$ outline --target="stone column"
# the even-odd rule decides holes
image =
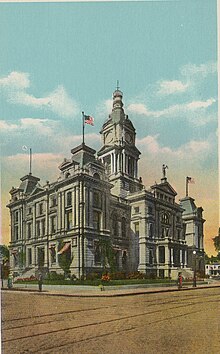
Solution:
[[[61,192],[58,193],[57,208],[57,230],[60,230],[61,228]]]
[[[48,237],[49,233],[49,224],[48,226],[49,222],[49,196],[47,195],[46,203],[45,214],[45,235],[47,235]]]
[[[33,209],[33,218],[32,233],[33,237],[36,238],[36,205],[34,202]]]
[[[185,267],[187,267],[187,250],[185,250]]]
[[[138,271],[145,273],[146,273],[146,261],[147,263],[146,256],[146,242],[145,237],[143,237],[139,236],[139,260]]]
[[[65,197],[64,192],[62,192],[61,197],[61,216],[62,214],[61,223],[61,229],[64,229],[65,227]]]
[[[170,249],[171,255],[171,266],[175,265],[174,264],[173,253],[173,248]]]
[[[164,273],[165,277],[169,277],[169,258],[170,254],[169,250],[168,245],[165,245],[165,275]]]
[[[182,269],[183,265],[183,259],[182,254],[183,250],[181,248],[180,250],[180,265]]]
[[[76,215],[75,213],[76,217],[76,221],[75,224],[78,228],[79,226],[79,187],[77,184],[76,189],[76,205],[75,203],[76,207]]]
[[[156,246],[155,251],[155,256],[156,260],[155,258],[155,262],[158,266],[159,262],[159,259],[158,246]]]
[[[113,162],[113,153],[111,153],[110,157],[111,155],[111,174],[113,174],[113,167],[114,169]]]

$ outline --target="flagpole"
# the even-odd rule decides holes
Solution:
[[[186,177],[186,195],[188,198],[188,177]]]
[[[32,150],[30,147],[30,151],[29,162],[30,166],[29,173],[31,176],[32,172]]]
[[[83,146],[85,144],[84,137],[85,123],[84,112],[82,112],[82,126],[83,140],[82,144],[83,142]]]

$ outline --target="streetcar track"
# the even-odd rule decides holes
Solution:
[[[113,306],[104,307],[106,306],[89,309],[74,310],[62,312],[51,314],[46,314],[34,316],[25,317],[17,319],[15,320],[34,319],[40,319],[44,317],[53,316],[57,316],[69,314],[74,313],[76,314],[82,312],[89,311],[93,311],[112,308],[116,308],[118,306],[116,305],[111,305]],[[159,304],[154,301],[147,301],[153,303],[148,306],[151,307],[162,305],[180,303],[176,299],[175,300],[167,301],[160,302]],[[55,322],[62,321],[60,320],[54,319],[56,320],[50,320],[46,322],[42,322],[32,323],[32,326],[35,326],[43,324],[49,324]],[[7,331],[15,329],[23,328],[28,326],[28,324],[20,324],[22,325],[15,326],[8,328],[4,328],[4,331]],[[191,303],[184,303],[184,306],[195,304],[199,304],[198,300],[197,302]],[[9,322],[14,321],[12,320],[3,320],[2,322],[8,323]],[[191,299],[195,299],[195,297],[186,298],[188,299],[184,299],[184,301],[187,301]],[[205,301],[206,303],[211,302],[218,302],[218,300],[215,300],[211,301]],[[214,295],[217,296],[219,295]]]
[[[68,327],[61,329],[50,331],[40,333],[36,333],[29,335],[14,338],[2,340],[3,343],[16,341],[18,340],[42,336],[45,335],[57,333],[75,329],[83,328],[91,326],[100,325],[107,323],[110,323],[138,317],[154,314],[163,311],[163,309],[159,309],[161,310],[157,310],[148,312],[144,312],[142,313],[129,316],[124,316],[119,318],[103,321],[99,321],[76,326]],[[184,305],[174,306],[176,307],[171,307],[165,310],[171,310],[180,308],[185,307],[185,303]],[[195,303],[188,304],[188,306],[192,306],[198,304],[198,303],[199,302]]]
[[[57,348],[62,348],[67,346],[76,344],[81,343],[95,339],[100,338],[106,337],[110,335],[114,335],[122,332],[126,332],[134,330],[137,330],[140,326],[136,325],[128,329],[121,330],[117,331],[112,331],[104,334],[92,336],[83,339],[72,341],[67,343],[49,347],[46,349],[42,351],[42,348],[41,350],[33,351],[32,349],[32,353],[45,353],[52,349]],[[146,324],[144,325],[151,325],[155,323],[158,323],[171,320],[172,319],[186,316],[190,315],[194,313],[198,313],[201,311],[199,310],[195,311],[194,311],[186,313],[180,315],[170,316],[169,317],[158,320],[153,321]],[[141,326],[142,327],[143,327],[143,323]]]
[[[103,307],[92,308],[76,310],[65,311],[61,312],[45,314],[38,315],[25,317],[15,318],[14,319],[2,320],[2,323],[7,322],[11,322],[15,321],[31,319],[38,318],[47,317],[49,316],[60,315],[72,313],[83,312],[88,311],[92,311],[102,309],[106,309],[106,306],[101,306]],[[107,306],[110,307],[115,307],[118,305],[113,305],[111,306]]]

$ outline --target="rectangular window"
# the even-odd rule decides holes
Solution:
[[[66,206],[71,206],[72,204],[72,192],[68,192],[66,195],[66,199],[67,197],[66,202]]]
[[[100,212],[96,211],[93,211],[93,226],[95,230],[100,230],[100,221],[101,217],[100,216]]]
[[[56,198],[57,197],[53,196],[51,198],[50,205],[51,203],[51,207],[55,207],[57,202]]]
[[[14,236],[15,240],[18,240],[18,226],[15,226],[14,229]]]
[[[30,206],[28,209],[28,214],[31,214],[32,212],[32,208]]]
[[[39,215],[42,215],[43,213],[43,203],[40,203],[39,206]]]
[[[52,216],[51,219],[51,234],[55,233],[56,231],[56,216]]]
[[[139,237],[139,223],[137,222],[138,223],[134,223],[134,226],[135,236]]]
[[[32,249],[28,249],[28,265],[31,265],[32,263]]]
[[[101,202],[101,193],[97,191],[94,191],[93,196],[93,206],[96,208],[101,208],[102,203]]]
[[[31,229],[32,225],[33,224],[29,223],[27,225],[27,238],[30,239],[32,235],[32,230]]]
[[[42,225],[42,234],[44,237],[45,233],[45,220],[44,219],[41,221]]]
[[[165,263],[165,247],[163,246],[159,246],[159,263]]]
[[[36,235],[39,236],[40,236],[40,221],[37,221],[36,224]]]
[[[73,227],[72,220],[72,210],[68,212],[67,211],[66,215],[67,229],[69,230]]]
[[[17,210],[15,213],[15,222],[18,222],[18,215],[19,215]]]
[[[138,207],[134,207],[134,212],[135,214],[139,213],[139,205]]]

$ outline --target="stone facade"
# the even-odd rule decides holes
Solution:
[[[163,277],[176,277],[179,271],[187,270],[189,265],[192,267],[191,252],[196,249],[199,256],[203,257],[203,227],[202,208],[196,208],[193,199],[188,197],[181,200],[180,204],[176,203],[175,198],[177,194],[167,180],[166,173],[166,166],[163,164],[163,175],[159,184],[155,184],[147,191],[138,174],[138,166],[140,153],[135,144],[136,133],[133,125],[123,110],[122,92],[117,89],[113,94],[113,110],[101,128],[102,148],[97,152],[83,143],[71,150],[71,157],[63,161],[59,167],[60,175],[57,181],[41,187],[40,179],[29,174],[21,178],[20,187],[10,189],[11,199],[8,206],[10,210],[11,220],[10,263],[15,272],[28,271],[35,271],[40,267],[46,271],[62,272],[58,260],[59,254],[68,252],[72,260],[70,270],[76,277],[84,277],[92,272],[100,272],[110,267],[109,260],[106,254],[110,249],[116,269],[122,271],[138,271],[151,275]]]

